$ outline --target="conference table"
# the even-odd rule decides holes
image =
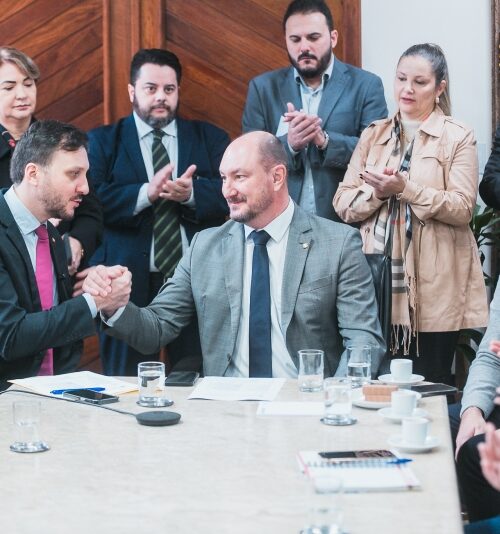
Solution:
[[[317,416],[256,416],[258,401],[187,400],[193,388],[169,387],[166,394],[175,402],[170,409],[181,414],[181,422],[175,426],[157,427],[140,426],[133,417],[81,404],[42,399],[42,437],[51,447],[50,451],[34,454],[18,454],[8,450],[12,440],[12,401],[38,398],[21,393],[0,394],[0,493],[2,532],[55,534],[126,533],[273,533],[298,533],[307,521],[307,481],[298,468],[296,457],[298,451],[386,449],[388,437],[398,432],[399,426],[384,421],[376,411],[353,407],[353,415],[359,420],[354,426],[336,427],[323,425]],[[421,490],[379,493],[349,493],[342,496],[345,531],[351,534],[394,533],[441,534],[462,532],[458,494],[448,422],[445,397],[433,397],[421,400],[420,406],[431,414],[431,435],[439,438],[441,446],[427,454],[404,454],[413,460],[412,469],[421,483]],[[321,400],[321,393],[299,393],[296,380],[288,380],[275,400],[308,402]],[[137,393],[120,396],[120,402],[108,406],[136,413],[146,410],[136,404]]]

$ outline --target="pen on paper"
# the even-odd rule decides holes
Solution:
[[[50,393],[55,395],[59,395],[64,393],[67,392],[78,391],[82,389],[84,389],[96,392],[101,392],[105,390],[105,388],[103,387],[89,387],[87,388],[69,388],[56,390],[52,390]]]
[[[411,460],[413,459],[405,458],[386,459],[382,458],[352,458],[354,459],[339,460],[331,459],[327,460],[327,464],[338,465],[351,465],[355,464],[364,465],[399,465],[408,463],[413,461]]]

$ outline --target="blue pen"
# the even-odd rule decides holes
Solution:
[[[407,463],[412,462],[412,459],[404,458],[386,459],[382,457],[378,458],[374,457],[370,458],[360,458],[344,460],[328,460],[327,465],[358,467],[370,467],[374,466],[395,465],[403,465]]]
[[[91,387],[87,388],[71,388],[65,389],[53,390],[49,393],[56,395],[60,395],[66,392],[79,391],[83,389],[84,389],[96,392],[101,392],[105,390],[105,388],[103,387]]]

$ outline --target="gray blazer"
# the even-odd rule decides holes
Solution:
[[[461,405],[461,413],[471,406],[481,409],[487,419],[495,407],[494,400],[496,394],[495,389],[500,386],[500,356],[495,355],[488,349],[491,341],[500,339],[500,284],[497,284],[494,297],[490,306],[490,315],[488,327],[479,347],[475,358],[471,365],[463,394]]]
[[[325,376],[345,374],[347,368],[342,343],[354,342],[372,346],[372,373],[376,374],[385,350],[377,315],[377,309],[371,275],[361,248],[361,239],[358,230],[307,214],[296,205],[295,212],[290,226],[283,277],[281,323],[289,353],[298,369],[297,350],[307,348],[322,348],[325,352]],[[224,376],[231,362],[239,329],[242,300],[242,283],[244,259],[244,232],[242,223],[229,221],[221,227],[205,230],[195,235],[189,248],[179,264],[174,274],[151,304],[142,309],[129,302],[121,316],[107,332],[125,341],[144,354],[154,353],[175,338],[196,311],[198,317],[205,375]]]
[[[362,131],[373,121],[387,117],[387,110],[382,82],[378,76],[342,62],[336,58],[331,77],[325,85],[318,112],[323,127],[328,133],[330,139],[326,151],[320,151],[314,144],[294,156],[289,150],[286,133],[281,134],[278,130],[283,113],[287,111],[287,102],[293,103],[296,109],[301,109],[302,105],[299,86],[294,77],[294,68],[290,67],[268,72],[258,76],[250,81],[242,122],[243,132],[262,130],[275,134],[280,138],[289,155],[289,175],[288,182],[290,195],[297,203],[300,197],[303,182],[305,158],[309,160],[313,177],[317,215],[342,222],[333,209],[332,202],[339,183],[343,178],[352,154]]]

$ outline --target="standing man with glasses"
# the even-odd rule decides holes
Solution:
[[[229,142],[229,137],[224,131],[206,122],[184,120],[177,117],[182,69],[178,58],[171,52],[159,49],[144,49],[137,52],[132,60],[128,90],[133,109],[132,114],[112,125],[98,128],[89,133],[89,175],[103,206],[105,227],[103,244],[93,257],[92,263],[110,265],[118,264],[128,267],[134,279],[130,300],[139,306],[145,306],[155,297],[165,280],[171,276],[182,254],[195,233],[202,229],[223,224],[229,210],[221,192],[221,182],[218,170],[223,153]],[[100,336],[100,352],[105,374],[111,375],[136,375],[138,361],[158,359],[158,354],[142,354],[103,333]],[[177,340],[168,347],[170,363],[176,365],[183,358],[190,358],[179,364],[184,368],[196,367],[201,358],[197,323],[191,323]]]

